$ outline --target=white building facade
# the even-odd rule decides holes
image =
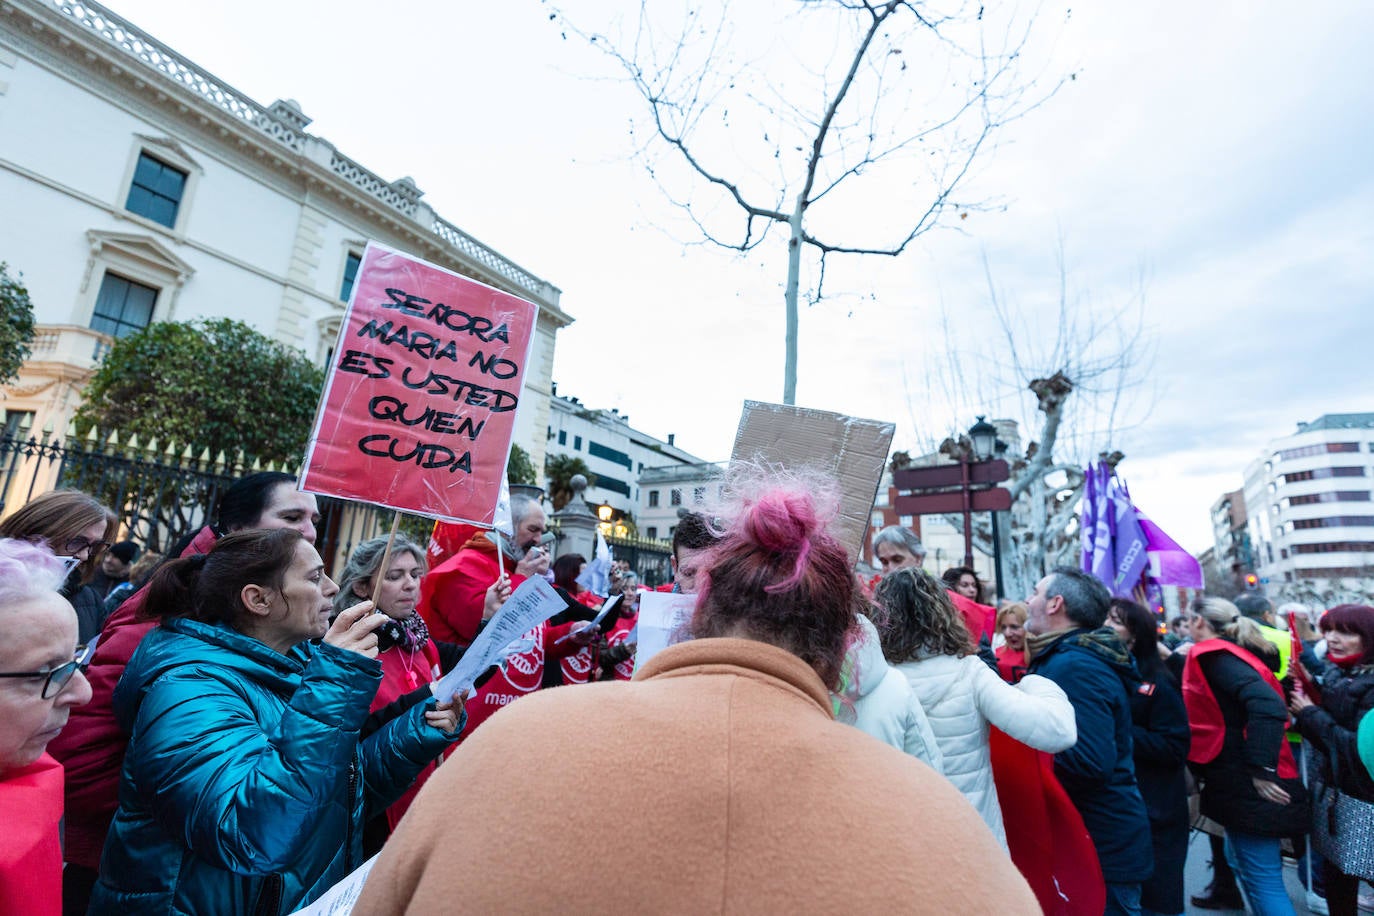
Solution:
[[[1296,434],[1271,441],[1264,454],[1246,468],[1244,490],[1245,509],[1255,570],[1270,595],[1301,600],[1330,594],[1367,593],[1374,578],[1374,501],[1370,498],[1374,477],[1374,413],[1324,415],[1309,423],[1300,423]]]
[[[650,494],[641,483],[641,476],[649,468],[701,465],[702,460],[676,446],[673,434],[663,441],[630,426],[629,418],[614,410],[588,408],[577,399],[555,395],[551,400],[544,450],[547,455],[566,455],[582,459],[597,481],[585,491],[585,498],[591,504],[611,507],[617,515],[628,513],[634,517],[641,537],[665,540],[667,528],[657,520]]]
[[[235,318],[323,363],[332,350],[362,249],[370,238],[534,302],[540,311],[515,436],[542,469],[556,332],[572,320],[559,308],[560,290],[438,216],[410,177],[387,182],[306,129],[311,121],[290,100],[263,107],[100,5],[52,0],[0,0],[0,259],[24,276],[39,326],[30,361],[2,397],[11,418],[28,414],[35,430],[48,424],[60,434],[80,403],[80,392],[111,342],[154,321]]]

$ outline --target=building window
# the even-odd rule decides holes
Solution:
[[[566,446],[567,442],[567,435],[565,430],[560,430],[558,433],[558,444],[562,446]]]
[[[361,255],[351,251],[347,254],[339,298],[345,302],[349,300],[361,262]]]
[[[100,287],[90,325],[93,330],[118,338],[126,337],[148,326],[152,317],[159,290],[107,272]]]
[[[167,164],[144,152],[139,154],[125,207],[128,211],[170,228],[174,227],[185,189],[188,173]]]
[[[693,488],[693,498],[694,502],[699,503],[705,499],[706,488],[703,486]]]
[[[1374,542],[1337,542],[1294,545],[1293,550],[1295,554],[1308,554],[1338,552],[1349,552],[1360,553],[1374,551]]]
[[[670,492],[670,506],[681,506],[682,502],[682,490],[674,488]]]
[[[1347,453],[1359,451],[1359,444],[1355,442],[1337,442],[1305,446],[1279,451],[1279,457],[1283,460],[1289,460],[1297,458],[1332,453]]]
[[[1287,474],[1282,475],[1285,483],[1302,482],[1317,479],[1326,479],[1340,477],[1365,477],[1365,467],[1327,467]]]
[[[591,440],[588,444],[588,451],[591,456],[600,458],[607,461],[621,465],[628,469],[633,468],[633,463],[628,455],[618,450],[604,446]]]
[[[582,447],[582,436],[574,436],[574,450],[580,451]]]
[[[1325,518],[1295,520],[1291,525],[1297,530],[1331,527],[1374,527],[1374,516],[1334,516]]]
[[[19,435],[21,427],[25,426],[25,419],[31,431],[35,411],[11,410],[6,411],[3,427],[3,439],[16,439]]]
[[[657,529],[655,526],[650,526],[646,528],[646,537],[651,540],[658,540]]]
[[[655,508],[659,506],[659,490],[650,490],[648,493],[648,506],[651,508]]]

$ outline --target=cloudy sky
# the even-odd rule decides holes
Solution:
[[[1118,404],[1114,434],[1107,440],[1102,412],[1080,414],[1062,456],[1079,460],[1110,446],[1128,454],[1120,469],[1142,508],[1191,550],[1211,545],[1207,510],[1269,441],[1324,413],[1374,410],[1374,385],[1360,368],[1374,345],[1374,54],[1374,5],[1366,4],[1193,3],[1163,2],[1044,9],[1027,60],[1043,78],[1074,74],[1055,96],[1002,133],[972,173],[961,199],[996,202],[921,238],[901,257],[832,261],[824,299],[801,312],[798,404],[896,422],[896,447],[917,450],[985,414],[1033,422],[991,302],[990,286],[1008,311],[1025,377],[1054,370],[1061,284],[1081,339],[1072,355],[1090,359],[1110,350],[1117,314],[1143,322],[1136,383]],[[543,2],[268,3],[263,0],[111,0],[110,8],[262,103],[293,97],[314,121],[309,129],[387,179],[411,175],[438,212],[563,290],[563,306],[577,321],[560,334],[554,375],[561,393],[628,414],[632,424],[711,460],[728,456],[743,399],[781,401],[784,257],[780,234],[745,257],[702,246],[633,156],[644,112],[604,58],[562,31]],[[811,93],[789,64],[816,69],[841,40],[772,25],[754,38],[755,23],[741,20],[734,35],[766,71],[747,86],[758,97],[771,81],[791,100]],[[569,14],[590,29],[606,28],[629,3],[569,0]],[[756,140],[769,127],[741,108],[732,125]],[[903,55],[919,78],[930,80],[913,45]]]

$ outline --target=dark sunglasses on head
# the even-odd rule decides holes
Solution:
[[[0,673],[0,678],[44,678],[41,693],[42,699],[51,699],[59,695],[76,672],[85,668],[93,655],[97,641],[93,641],[87,645],[78,646],[71,661],[45,671]]]

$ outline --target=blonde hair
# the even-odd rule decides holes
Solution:
[[[1028,617],[1028,608],[1023,602],[1007,601],[998,612],[995,621],[996,629],[1000,631],[1006,618],[1014,617],[1017,624],[1024,624]]]
[[[1192,606],[1192,613],[1203,619],[1220,636],[1258,655],[1269,655],[1273,653],[1273,644],[1267,639],[1254,621],[1242,615],[1234,603],[1224,599],[1212,597],[1204,597],[1196,600]]]

